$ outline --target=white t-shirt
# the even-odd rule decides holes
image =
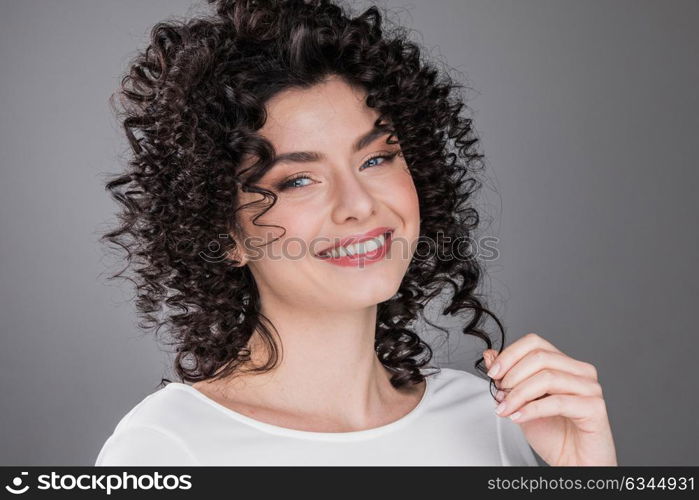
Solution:
[[[496,403],[489,390],[489,381],[465,371],[442,367],[440,372],[429,375],[429,369],[423,369],[427,382],[423,397],[414,409],[399,419],[388,424],[365,430],[346,432],[314,432],[286,428],[259,421],[232,410],[216,402],[190,385],[173,382],[147,396],[124,416],[104,444],[96,460],[95,466],[228,465],[459,465],[485,466],[539,465],[518,424],[506,417],[501,417],[494,413]]]

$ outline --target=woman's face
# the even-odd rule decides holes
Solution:
[[[386,144],[387,134],[380,133],[355,149],[357,142],[371,130],[379,113],[366,106],[364,92],[350,86],[342,79],[334,77],[310,89],[292,89],[278,94],[267,103],[267,122],[259,132],[273,144],[277,157],[294,152],[312,153],[276,163],[258,183],[278,195],[276,204],[253,224],[250,219],[264,204],[239,211],[242,228],[249,242],[246,262],[254,276],[264,303],[277,302],[311,309],[346,310],[365,308],[389,299],[396,293],[412,258],[419,235],[420,221],[418,198],[414,183],[398,144]],[[372,247],[354,248],[355,259],[323,259],[316,253],[342,242],[345,238],[364,234],[375,230],[380,235],[386,229],[394,230],[384,246],[371,251]],[[239,192],[239,204],[264,199],[260,194]],[[265,246],[260,245],[282,235],[282,229],[263,225],[276,225],[286,229],[284,236]],[[240,235],[235,235],[239,245],[243,241]]]

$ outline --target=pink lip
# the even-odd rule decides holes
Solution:
[[[317,252],[317,256],[332,249],[350,245],[356,243],[372,239],[378,236],[389,232],[393,232],[393,228],[387,227],[379,227],[362,234],[356,234],[345,238],[338,243],[332,246],[326,248]]]
[[[391,248],[393,231],[389,232],[384,245],[374,250],[361,255],[347,256],[337,258],[330,256],[320,256],[321,259],[331,264],[342,267],[363,267],[383,260]]]

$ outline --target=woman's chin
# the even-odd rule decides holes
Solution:
[[[349,293],[339,296],[338,291],[334,294],[336,298],[333,304],[333,309],[360,309],[377,305],[390,299],[397,293],[400,283],[391,284],[385,282],[376,284],[376,286],[367,286],[360,289],[355,293]]]

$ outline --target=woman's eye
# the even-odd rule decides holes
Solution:
[[[293,178],[286,181],[279,186],[279,190],[283,190],[291,188],[295,188],[304,187],[304,185],[300,185],[299,186],[298,181],[306,180],[310,180],[308,177],[304,176],[298,176],[300,177]]]
[[[385,157],[383,156],[376,156],[371,158],[365,162],[365,165],[367,165],[371,162],[376,160],[385,159]],[[374,165],[376,165],[375,163]]]
[[[299,181],[307,180],[312,181],[306,174],[300,174],[281,183],[276,187],[280,191],[284,191],[290,189],[296,189],[304,187],[310,184],[299,184]],[[363,167],[368,165],[372,167],[375,166],[380,165],[386,161],[392,161],[400,152],[400,150],[389,154],[379,155],[370,158],[364,163]],[[377,160],[385,160],[379,163],[370,163]]]
[[[377,160],[381,159],[386,161],[390,161],[400,152],[398,151],[388,154],[381,155],[377,155],[368,159],[365,163],[364,165],[366,165],[375,160]]]

